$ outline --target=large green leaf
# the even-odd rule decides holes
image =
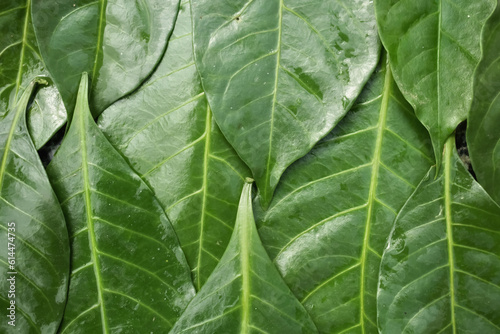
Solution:
[[[113,102],[134,90],[152,71],[163,54],[177,14],[179,0],[146,0],[138,1],[116,0],[84,0],[75,2],[74,0],[32,0],[33,4],[33,20],[42,55],[68,110],[74,109],[80,76],[83,71],[89,72],[92,83],[91,94],[91,104],[94,115],[97,115]]]
[[[500,333],[500,209],[463,166],[455,151],[453,135],[445,145],[442,172],[434,179],[435,168],[431,169],[398,215],[391,237],[382,259],[378,300],[380,329],[385,333]]]
[[[256,213],[260,236],[271,257],[287,283],[312,316],[321,333],[377,333],[376,318],[376,294],[380,258],[397,212],[401,207],[430,167],[432,151],[428,134],[415,117],[411,108],[400,94],[391,76],[391,72],[383,60],[380,68],[374,75],[356,104],[346,117],[327,138],[321,142],[306,156],[294,164],[284,175],[268,211]]]
[[[189,0],[181,4],[178,19],[165,56],[152,78],[137,92],[107,109],[100,118],[99,125],[114,146],[118,148],[133,167],[152,188],[165,209],[179,237],[181,245],[192,268],[196,289],[201,287],[217,264],[228,244],[233,228],[239,198],[245,177],[251,175],[247,168],[224,138],[213,119],[197,74],[192,53],[192,26]]]
[[[55,333],[61,321],[66,300],[69,271],[69,250],[68,235],[63,214],[29,134],[26,123],[26,109],[36,82],[32,82],[24,91],[16,106],[11,108],[7,114],[0,121],[0,250],[0,307],[2,311],[2,320],[0,324],[0,333]],[[12,300],[15,300],[15,328],[7,322],[14,319],[7,317]],[[12,282],[6,279],[15,276],[14,283],[15,296],[9,296]]]
[[[222,0],[199,0],[193,8],[195,57],[205,90],[216,120],[225,136],[252,171],[264,206],[268,205],[282,173],[292,162],[305,155],[315,143],[327,134],[349,109],[377,64],[379,47],[372,1],[366,0],[238,0],[230,2]]]
[[[256,228],[252,210],[252,199],[251,194],[253,180],[248,179],[242,190],[234,231],[226,251],[216,268],[206,283],[189,305],[170,333],[267,333],[271,334],[288,333],[318,333],[308,314],[283,281],[278,272],[271,262],[261,242]]]
[[[2,0],[0,6],[0,116],[4,115],[7,111],[15,108],[15,104],[24,90],[35,77],[47,74],[39,52],[31,21],[31,0]],[[66,113],[63,105],[54,102],[61,98],[57,90],[53,85],[41,88],[37,94],[35,102],[28,115],[28,125],[34,144],[37,149],[44,145],[52,136],[66,121]],[[45,101],[52,101],[46,104]]]
[[[472,97],[472,76],[480,58],[480,33],[485,21],[493,9],[493,0],[375,0],[377,20],[382,41],[389,53],[395,79],[405,97],[415,109],[416,115],[428,130],[432,139],[438,170],[441,163],[443,147],[446,140],[456,128],[458,124],[466,118]]]
[[[88,79],[85,73],[81,82],[74,116],[69,131],[47,170],[60,201],[68,223],[72,254],[71,271],[68,301],[61,329],[62,333],[108,333],[140,328],[143,333],[168,331],[194,294],[187,264],[175,234],[165,214],[149,188],[132,170],[99,130],[92,117],[88,105]]]
[[[485,189],[500,204],[500,133],[499,129],[500,123],[500,24],[500,1],[494,13],[488,21],[483,31],[482,48],[483,56],[475,74],[474,97],[468,120],[467,139],[472,164],[478,180]]]

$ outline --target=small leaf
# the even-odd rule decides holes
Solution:
[[[472,97],[472,76],[481,56],[480,45],[480,35],[482,27],[493,9],[493,0],[420,0],[416,1],[400,0],[375,0],[376,15],[381,39],[389,54],[394,73],[394,77],[405,97],[414,108],[417,116],[430,133],[437,163],[437,171],[440,168],[444,143],[460,123],[466,119]]]
[[[83,74],[72,124],[58,151],[48,168],[49,175],[63,208],[68,224],[72,252],[69,296],[60,333],[107,333],[140,328],[144,333],[168,331],[194,294],[187,264],[171,225],[150,189],[132,170],[99,130],[92,117],[88,105],[88,78]]]
[[[0,307],[2,311],[2,320],[0,324],[0,332],[7,333],[44,333],[55,333],[61,321],[66,301],[69,271],[69,248],[68,235],[63,214],[29,134],[26,124],[26,110],[36,82],[32,82],[24,91],[15,108],[11,108],[4,118],[0,119],[0,194],[0,246],[2,250],[0,254]],[[14,319],[9,317],[12,300],[14,303]],[[8,323],[13,320],[14,327]]]
[[[307,313],[288,288],[271,262],[259,238],[256,228],[252,211],[251,194],[253,180],[248,178],[241,195],[234,231],[227,249],[218,265],[206,283],[187,308],[170,333],[285,333],[318,333]]]
[[[216,120],[225,136],[252,171],[264,206],[268,206],[283,171],[293,162],[304,155],[337,124],[349,109],[376,66],[380,50],[372,1],[366,0],[342,0],[334,1],[312,0],[240,0],[228,2],[223,0],[199,0],[193,7],[195,56],[205,90]]]
[[[400,94],[384,57],[381,66],[369,82],[355,105],[329,136],[319,143],[310,153],[290,167],[284,175],[268,211],[256,214],[263,242],[284,279],[312,317],[321,333],[378,333],[376,322],[376,295],[380,258],[397,212],[411,194],[432,163],[432,150],[428,134],[415,117],[411,108]]]
[[[483,31],[482,42],[482,48],[483,56],[475,74],[474,97],[469,116],[467,132],[467,140],[471,161],[478,180],[485,190],[500,204],[500,135],[499,127],[500,123],[500,28],[500,1],[494,13],[488,21]]]
[[[44,61],[61,94],[67,110],[74,110],[80,75],[85,71],[89,73],[92,82],[91,95],[91,104],[94,115],[98,115],[109,105],[137,88],[151,73],[163,54],[177,14],[179,0],[148,0],[138,1],[116,0],[84,0],[80,1],[68,0],[33,0],[33,22]]]
[[[246,166],[227,142],[213,119],[194,62],[192,50],[192,30],[190,1],[181,2],[178,19],[165,56],[153,76],[137,92],[106,109],[99,119],[99,126],[110,141],[127,159],[130,164],[152,188],[173,224],[192,270],[195,287],[200,289],[221,258],[227,246],[233,229],[238,203],[245,177],[251,175]]]
[[[500,219],[500,209],[472,177],[461,163],[454,149],[453,135],[446,143],[442,170],[435,180],[435,168],[431,169],[398,215],[389,243],[382,258],[378,298],[380,330],[385,333],[500,333]]]
[[[36,77],[48,75],[43,63],[33,29],[31,18],[31,0],[0,1],[0,32],[0,90],[0,118],[7,110],[15,109],[15,104],[23,92]],[[40,148],[59,130],[66,121],[66,112],[63,104],[56,102],[61,99],[56,87],[51,85],[42,88],[37,92],[34,103],[30,109],[27,118],[29,132],[36,148]]]

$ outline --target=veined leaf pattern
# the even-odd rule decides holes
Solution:
[[[68,223],[72,254],[69,296],[60,333],[111,333],[139,328],[144,332],[165,332],[171,327],[194,294],[187,264],[172,227],[152,192],[132,170],[99,130],[92,117],[88,105],[88,80],[85,73],[81,83],[72,123],[66,136],[48,168],[48,172],[61,204]]]
[[[2,318],[0,329],[1,333],[55,333],[61,321],[65,305],[69,272],[69,250],[68,235],[63,214],[29,134],[26,123],[26,110],[36,82],[32,82],[24,91],[15,108],[11,108],[0,121],[0,244],[2,251],[0,255],[0,306],[2,310]],[[15,320],[7,317],[10,313],[11,300],[15,301]],[[14,298],[9,297],[13,276],[14,278]],[[8,325],[12,319],[15,326]]]
[[[485,189],[500,204],[500,132],[498,128],[500,121],[500,28],[500,3],[498,3],[495,12],[489,19],[483,31],[482,42],[483,56],[475,74],[474,97],[468,120],[467,141],[472,164],[478,180]]]
[[[100,116],[99,125],[112,144],[125,156],[130,164],[152,188],[165,209],[176,231],[193,273],[194,284],[198,290],[202,286],[221,258],[231,236],[239,198],[245,177],[251,175],[247,168],[224,138],[214,120],[204,94],[194,62],[192,50],[192,31],[190,1],[184,1],[181,5],[176,25],[166,53],[159,67],[150,80],[135,93],[110,107]]]
[[[268,205],[283,171],[293,162],[304,155],[337,124],[349,109],[376,66],[380,52],[372,1],[366,0],[347,1],[343,0],[237,0],[230,3],[222,0],[200,0],[193,7],[195,57],[205,90],[216,120],[225,136],[252,171],[264,206]]]
[[[33,22],[44,61],[60,92],[67,109],[72,111],[74,108],[81,72],[89,72],[92,83],[90,103],[93,114],[98,115],[109,105],[134,90],[151,74],[164,52],[176,18],[179,0],[145,0],[139,1],[117,0],[83,0],[79,1],[69,0],[32,0],[33,4]]]
[[[310,153],[290,167],[283,177],[268,211],[256,213],[260,234],[264,244],[286,282],[311,315],[321,333],[377,333],[376,301],[378,270],[382,253],[397,213],[432,164],[432,150],[427,133],[415,117],[411,108],[398,91],[384,57],[380,68],[376,72],[353,108],[331,134],[318,144]]]
[[[31,0],[5,0],[0,3],[0,42],[0,117],[8,111],[14,108],[22,93],[36,77],[48,74],[44,67],[33,30],[31,18]],[[52,84],[41,88],[36,95],[34,104],[28,114],[28,126],[34,144],[37,149],[44,145],[52,136],[66,121],[66,113],[63,105],[56,103],[43,103],[48,100],[56,102],[60,97],[58,91]]]
[[[253,180],[248,178],[241,195],[234,231],[226,251],[216,268],[206,283],[187,308],[170,333],[266,333],[270,334],[287,333],[318,333],[308,314],[283,281],[276,269],[271,262],[261,242],[256,228],[252,210],[252,199],[251,194]]]
[[[384,333],[500,333],[500,225],[500,209],[463,166],[455,151],[453,135],[446,142],[442,170],[435,179],[435,168],[432,168],[400,212],[382,260],[378,298],[380,329]]]
[[[395,78],[404,96],[415,109],[416,115],[428,130],[431,137],[438,168],[441,162],[444,143],[456,128],[459,123],[466,119],[472,97],[472,76],[481,56],[480,47],[480,35],[482,27],[493,9],[493,0],[422,0],[418,1],[408,0],[375,0],[376,14],[381,40],[388,51]]]

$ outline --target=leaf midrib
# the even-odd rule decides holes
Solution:
[[[372,213],[374,204],[376,201],[376,192],[378,184],[379,171],[381,162],[381,155],[384,132],[386,127],[386,123],[388,110],[388,105],[392,89],[392,77],[390,65],[387,58],[386,63],[386,71],[384,81],[384,89],[382,95],[382,100],[380,110],[380,114],[377,126],[377,134],[374,155],[372,162],[372,168],[367,209],[367,217],[365,225],[364,237],[360,260],[360,265],[361,269],[360,276],[360,322],[362,333],[365,333],[365,289],[366,263],[367,254],[370,248],[369,244],[372,219]]]
[[[85,115],[83,105],[86,102],[78,101],[80,104],[79,116],[80,128],[80,141],[82,156],[82,169],[84,192],[84,198],[86,211],[88,232],[90,241],[91,255],[93,265],[93,269],[96,280],[96,285],[98,296],[98,302],[100,306],[102,328],[104,333],[109,333],[106,314],[103,299],[103,294],[102,281],[100,269],[100,265],[98,255],[97,245],[94,228],[94,220],[92,212],[91,195],[88,166],[87,144],[84,119]],[[83,89],[86,95],[87,89]]]
[[[100,0],[100,14],[99,21],[98,34],[97,39],[98,37],[96,48],[94,60],[94,64],[92,74],[92,86],[96,85],[95,84],[96,75],[98,68],[97,69],[98,66],[99,54],[103,44],[103,39],[105,24],[104,26],[106,8],[107,4],[107,0]]]
[[[23,34],[20,58],[18,72],[16,80],[16,92],[15,97],[16,95],[16,98],[20,88],[23,70],[25,51],[26,46],[27,42],[27,37],[31,7],[31,0],[28,0],[27,3],[26,8],[26,12],[23,30]]]
[[[453,246],[454,244],[452,227],[453,225],[451,213],[451,165],[452,151],[454,147],[454,137],[450,136],[445,145],[444,178],[444,190],[445,208],[446,224],[447,244],[449,268],[450,301],[451,305],[450,309],[451,315],[451,321],[454,334],[456,333],[455,306],[454,275],[455,268],[454,267],[454,255]]]

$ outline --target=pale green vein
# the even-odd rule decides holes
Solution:
[[[242,277],[241,298],[242,311],[241,328],[241,334],[248,334],[249,332],[251,301],[250,303],[250,252],[252,236],[253,232],[251,224],[254,222],[250,219],[252,214],[250,195],[251,188],[247,190],[252,185],[245,184],[243,191],[244,195],[241,200],[238,211],[239,213],[237,219],[242,219],[237,223],[239,227],[240,261]]]
[[[100,0],[100,12],[98,32],[98,37],[95,54],[94,63],[92,74],[92,78],[94,83],[96,80],[99,61],[99,54],[101,51],[102,46],[103,48],[103,40],[104,30],[106,25],[105,22],[105,16],[106,12],[107,0]]]
[[[21,51],[19,65],[16,82],[16,98],[19,91],[20,86],[21,84],[23,71],[24,63],[25,50],[27,42],[27,38],[29,23],[29,19],[31,11],[31,0],[28,0],[26,7],[26,11],[24,24],[23,31],[23,35]]]
[[[94,223],[92,211],[91,196],[90,182],[88,166],[88,162],[86,134],[85,119],[86,104],[85,99],[86,97],[87,87],[85,88],[79,97],[76,108],[81,110],[79,111],[80,138],[80,142],[82,158],[82,169],[84,193],[85,193],[84,200],[86,212],[86,219],[90,243],[91,259],[94,264],[93,268],[96,280],[96,284],[98,299],[98,303],[100,306],[102,327],[103,333],[109,334],[106,314],[103,299],[103,286],[99,260],[97,254],[97,243],[94,228]],[[84,84],[88,85],[87,80],[83,80]]]
[[[448,250],[449,274],[450,299],[451,321],[454,334],[457,332],[455,316],[455,290],[454,277],[455,265],[453,245],[454,244],[453,237],[453,226],[451,208],[451,176],[452,154],[453,148],[455,147],[454,142],[454,138],[452,135],[447,141],[445,146],[444,177],[444,194],[445,206],[446,226]]]
[[[79,313],[80,314],[76,317],[70,322],[69,322],[61,332],[61,333],[65,333],[69,327],[70,328],[73,324],[76,324],[78,320],[84,316],[86,314],[90,312],[101,305],[97,304],[94,304],[94,305],[83,311]]]
[[[199,291],[202,285],[201,278],[201,266],[203,245],[204,239],[205,217],[206,217],[205,213],[207,204],[208,170],[209,157],[211,136],[212,116],[211,111],[209,106],[207,104],[205,131],[205,141],[203,163],[203,180],[202,187],[203,191],[202,200],[201,214],[200,219],[200,235],[199,239],[198,252],[197,265],[195,269],[196,277],[196,289]]]

